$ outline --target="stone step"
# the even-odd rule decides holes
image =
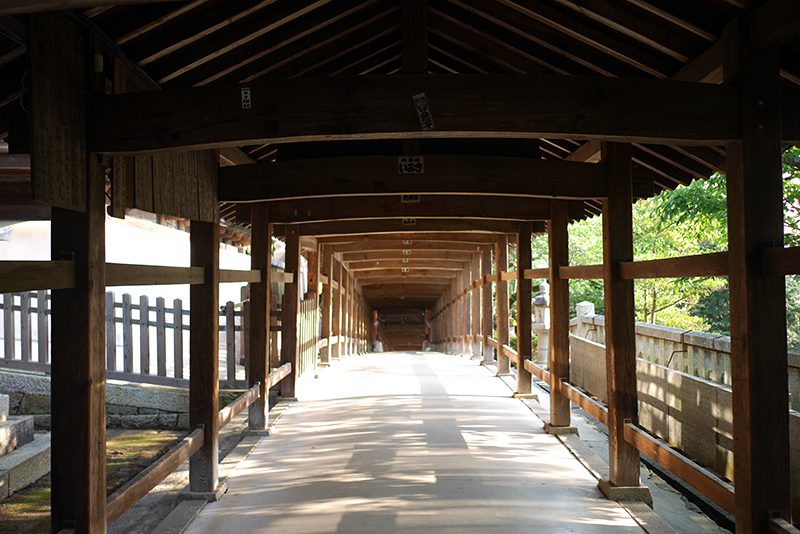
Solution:
[[[4,422],[8,419],[9,415],[10,401],[8,395],[0,394],[0,423]]]
[[[34,420],[33,416],[11,416],[4,422],[0,423],[0,457],[7,455],[16,449],[34,440]]]
[[[49,433],[35,437],[33,441],[7,455],[0,458],[0,500],[26,487],[50,472],[50,448],[51,442]]]

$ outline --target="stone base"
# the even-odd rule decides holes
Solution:
[[[544,427],[545,432],[552,435],[559,435],[574,434],[579,435],[577,427],[571,426],[555,426],[545,422]]]
[[[21,447],[33,441],[34,437],[34,416],[10,416],[7,421],[0,423],[0,456],[4,456]]]
[[[617,486],[604,479],[600,479],[598,483],[598,488],[608,499],[618,501],[626,501],[643,502],[652,508],[653,502],[649,488],[641,485],[637,486]]]
[[[218,485],[216,490],[212,492],[201,492],[185,491],[180,494],[180,498],[184,500],[200,500],[210,502],[218,501],[227,491],[227,482],[220,482]]]
[[[9,418],[10,400],[9,395],[0,394],[0,423],[4,422]]]
[[[494,376],[499,377],[503,377],[514,376],[513,373],[507,372],[509,373],[502,373],[499,372]]]
[[[280,402],[280,401],[291,402],[297,402],[297,398],[295,397],[287,397],[279,396],[277,400]]]
[[[513,395],[514,398],[526,400],[534,400],[538,402],[539,401],[539,397],[537,394],[533,393],[516,393],[516,391]]]

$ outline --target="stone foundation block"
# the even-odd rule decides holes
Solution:
[[[13,416],[8,418],[5,422],[0,423],[0,457],[10,453],[14,450],[34,440],[34,420],[33,416]]]

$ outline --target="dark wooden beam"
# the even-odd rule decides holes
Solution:
[[[176,2],[174,3],[183,2],[187,0],[4,0],[0,7],[0,15],[20,14],[75,9],[83,9],[101,5],[104,6],[127,5],[155,3]]]
[[[148,152],[167,150],[300,141],[405,138],[456,137],[605,138],[638,142],[697,144],[720,143],[739,136],[739,118],[734,106],[739,93],[735,88],[706,84],[658,80],[597,77],[500,75],[404,75],[275,80],[248,84],[249,97],[243,104],[241,85],[227,85],[151,91],[98,97],[93,100],[91,118],[92,150],[105,153]],[[422,115],[408,113],[415,105]]]
[[[190,490],[210,500],[216,500],[218,490],[219,426],[218,417],[219,405],[219,338],[218,334],[219,312],[219,224],[191,220],[190,231],[191,265],[204,269],[204,284],[190,285],[190,354],[189,417],[191,426],[203,425],[204,431],[203,447],[190,458]]]
[[[399,232],[416,232],[416,239],[425,240],[425,233],[452,232],[480,232],[509,233],[515,231],[518,223],[511,221],[461,218],[457,219],[413,218],[411,219],[373,219],[366,221],[350,220],[334,222],[275,225],[274,230],[276,236],[285,236],[291,227],[296,227],[301,236],[372,235],[382,237],[382,234],[391,234]],[[540,232],[544,229],[544,223],[538,223],[536,227]]]
[[[359,282],[363,281],[380,279],[388,277],[397,278],[423,278],[427,277],[448,278],[454,278],[459,271],[458,269],[427,267],[421,267],[405,272],[398,269],[383,269],[354,271],[354,276]]]
[[[302,296],[299,291],[300,285],[300,236],[296,227],[292,226],[285,235],[285,271],[294,274],[293,282],[284,285],[284,292],[282,312],[281,347],[281,364],[292,363],[292,372],[280,383],[280,395],[292,399],[295,395],[295,389],[298,372],[299,351],[298,346],[298,313],[300,300]]]
[[[401,17],[402,69],[405,74],[428,73],[428,21],[428,0],[403,0]]]
[[[569,300],[569,280],[561,279],[558,275],[559,267],[569,265],[568,213],[566,204],[561,201],[553,201],[552,216],[549,227],[550,339],[549,353],[550,387],[555,394],[551,396],[550,409],[550,420],[546,427],[547,431],[554,434],[563,433],[571,427],[570,400],[561,393],[561,378],[570,381],[570,368],[569,323],[570,319]]]
[[[800,4],[794,0],[769,0],[762,5],[755,9],[747,18],[746,26],[750,43],[753,48],[778,48],[785,44],[797,39],[800,32]]]
[[[517,294],[517,349],[520,359],[517,368],[517,376],[516,395],[527,395],[531,393],[532,383],[532,374],[520,363],[532,356],[532,282],[524,278],[524,270],[531,268],[532,255],[531,246],[532,231],[530,223],[524,222],[519,224],[519,229],[517,243],[517,278],[516,282]]]
[[[51,307],[52,325],[52,396],[51,401],[52,427],[52,490],[51,497],[52,531],[57,532],[69,528],[77,532],[102,533],[106,531],[106,482],[105,455],[106,415],[105,396],[106,384],[105,361],[105,242],[104,181],[102,171],[96,161],[89,163],[86,197],[86,213],[53,207],[51,254],[53,260],[70,260],[74,262],[74,288],[53,290]]]
[[[453,279],[453,277],[443,277],[427,275],[425,276],[387,276],[385,275],[381,277],[369,278],[356,277],[359,283],[364,288],[375,285],[400,284],[449,284]]]
[[[492,337],[493,315],[493,310],[492,293],[493,289],[492,284],[484,283],[481,289],[481,322],[482,348],[483,363],[492,363],[494,360],[493,353],[493,349],[489,342],[489,338]],[[483,246],[481,253],[481,269],[480,276],[484,279],[491,274],[492,266],[492,246]]]
[[[583,199],[604,197],[607,193],[607,178],[602,165],[518,157],[463,155],[429,155],[421,157],[421,167],[413,173],[401,170],[398,156],[359,156],[292,160],[225,167],[220,172],[219,194],[221,201],[242,202],[323,197],[344,197],[376,195],[417,194],[471,194]]]
[[[441,242],[444,246],[458,243],[475,245],[494,243],[497,238],[497,234],[478,232],[433,232],[417,233],[408,231],[376,235],[348,235],[325,237],[319,237],[318,242],[324,244],[343,244],[350,243],[363,244],[367,246],[375,246],[376,244],[395,243],[403,248],[409,248],[422,247],[432,243]],[[341,247],[337,246],[337,251],[343,251]]]
[[[259,383],[259,397],[249,406],[248,419],[249,430],[267,430],[268,414],[268,400],[267,377],[269,373],[269,342],[268,335],[270,322],[271,260],[272,233],[268,207],[264,205],[254,206],[251,233],[251,269],[260,270],[262,279],[258,282],[249,284],[249,351],[247,361],[249,367],[248,382],[250,387]]]
[[[550,200],[520,197],[501,197],[481,195],[388,195],[386,196],[319,198],[269,202],[271,216],[275,222],[297,223],[321,222],[347,220],[363,220],[381,218],[413,218],[448,217],[481,218],[503,220],[545,220],[550,218]],[[237,204],[237,221],[249,220],[249,211],[255,204]],[[570,202],[571,213],[575,219],[582,214],[585,205],[580,201]]]
[[[614,500],[618,499],[617,488],[624,488],[631,493],[630,498],[638,501],[637,493],[650,495],[648,488],[640,486],[638,450],[624,439],[624,426],[626,421],[638,422],[634,293],[633,281],[621,279],[618,266],[620,261],[633,261],[632,192],[632,169],[631,146],[627,144],[608,143],[603,146],[605,161],[609,164],[610,190],[614,193],[604,202],[603,221],[604,261],[603,268],[606,321],[606,369],[608,384],[609,480],[601,479],[599,486],[607,497]]]
[[[726,146],[727,171],[730,309],[732,367],[732,392],[736,529],[741,532],[767,532],[769,516],[773,510],[790,519],[789,439],[785,277],[781,274],[765,272],[758,259],[766,248],[782,246],[784,238],[783,185],[781,159],[781,124],[777,50],[759,51],[752,49],[735,25],[726,29],[725,83],[737,83],[742,87],[741,112],[743,119],[743,139]]]
[[[498,342],[497,353],[497,375],[504,375],[510,373],[510,363],[508,358],[500,348],[504,345],[508,345],[509,341],[509,305],[508,282],[499,278],[496,287],[497,329],[496,338]],[[500,273],[508,271],[508,239],[506,235],[501,235],[496,242],[495,247],[495,275],[500,276]]]
[[[453,260],[445,260],[413,259],[404,264],[402,260],[368,261],[355,261],[348,263],[348,269],[352,272],[357,271],[378,270],[393,269],[398,270],[402,268],[406,268],[410,270],[425,268],[442,269],[459,270],[463,269],[468,262]]]
[[[409,249],[399,250],[391,250],[372,252],[350,252],[342,254],[342,261],[346,262],[396,260],[401,260],[406,259],[410,261],[422,259],[435,260],[445,260],[468,261],[471,257],[471,252],[464,252],[444,250],[415,250]]]
[[[417,236],[411,243],[405,243],[401,240],[386,240],[376,239],[372,241],[356,242],[348,242],[332,245],[334,252],[341,253],[346,261],[356,260],[360,258],[348,256],[350,253],[357,254],[367,253],[372,254],[397,253],[402,254],[406,249],[413,255],[418,253],[429,252],[433,254],[448,253],[448,252],[465,253],[479,251],[479,244],[466,242],[432,241],[420,241]],[[366,259],[380,259],[378,258],[362,258]]]

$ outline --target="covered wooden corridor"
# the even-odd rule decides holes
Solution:
[[[298,396],[300,401],[284,412],[270,433],[228,477],[226,498],[206,506],[185,531],[190,534],[209,534],[221,532],[276,533],[471,533],[628,533],[645,532],[622,505],[604,498],[589,470],[555,437],[543,432],[542,423],[520,400],[514,399],[508,386],[477,360],[431,352],[373,354],[349,358],[336,364]]]
[[[50,251],[45,260],[0,262],[0,293],[50,291],[51,351],[11,363],[17,370],[45,366],[52,379],[52,532],[101,533],[184,461],[190,461],[190,497],[210,502],[220,499],[219,430],[246,410],[250,432],[266,431],[270,397],[295,398],[299,382],[338,359],[384,347],[476,355],[503,375],[516,368],[515,396],[531,396],[534,376],[552,393],[544,428],[554,436],[574,432],[570,406],[577,405],[608,427],[608,473],[596,484],[609,503],[565,485],[554,530],[582,525],[570,510],[583,498],[606,520],[625,520],[614,499],[650,500],[639,474],[642,452],[721,510],[740,533],[795,532],[800,502],[790,431],[799,415],[789,411],[785,276],[800,274],[800,247],[784,247],[782,149],[800,142],[800,2],[793,0],[369,0],[357,2],[326,0],[4,0],[0,2],[0,221],[50,220]],[[189,284],[189,341],[188,373],[157,377],[188,389],[190,433],[166,455],[109,496],[106,485],[106,386],[117,360],[107,357],[106,286]],[[640,404],[634,299],[636,279],[727,276],[730,307],[730,387],[700,407],[714,416],[712,445],[730,469],[712,470],[645,424]],[[639,261],[634,256],[632,202],[719,172],[726,175],[727,250],[707,254]],[[182,266],[107,263],[106,217],[126,218],[133,210],[179,220],[190,233],[191,250]],[[569,283],[579,278],[602,281],[604,344],[595,343],[604,380],[601,392],[578,388],[571,373]],[[235,402],[220,409],[219,285],[233,282],[247,284],[245,384]],[[575,265],[569,254],[569,223],[603,214],[603,260],[595,265]],[[536,361],[532,348],[532,281],[547,279],[551,289],[550,352]],[[220,270],[219,243],[231,234],[249,235],[250,270]],[[518,438],[519,466],[535,469],[535,453],[521,449],[547,438],[539,430]],[[550,242],[546,267],[532,268],[531,236],[546,234]],[[272,268],[276,239],[284,245],[283,273]],[[418,464],[420,480],[438,476],[434,460]],[[516,308],[516,349],[510,338],[512,299]],[[289,445],[304,445],[301,435],[275,436]],[[444,397],[416,397],[440,410]],[[406,525],[401,513],[375,520]],[[489,462],[500,479],[510,463]],[[524,422],[495,421],[518,433]],[[681,382],[671,397],[693,392]],[[444,437],[465,440],[464,428]]]

